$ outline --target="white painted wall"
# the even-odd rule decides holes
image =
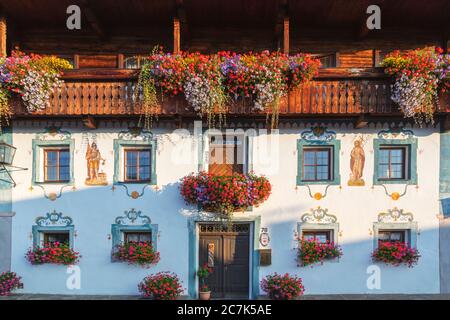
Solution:
[[[391,200],[379,185],[372,188],[373,162],[373,139],[381,128],[370,128],[362,130],[333,129],[341,141],[340,168],[342,188],[330,186],[327,197],[319,201],[311,199],[305,186],[296,187],[297,163],[297,138],[306,128],[280,130],[279,150],[274,153],[271,163],[280,163],[275,171],[258,161],[264,135],[255,138],[254,153],[254,171],[259,174],[267,174],[273,186],[273,193],[267,202],[251,213],[262,215],[261,227],[268,227],[271,239],[272,265],[260,268],[260,279],[272,272],[296,274],[303,278],[307,294],[332,293],[439,293],[439,257],[438,191],[439,135],[436,129],[413,129],[419,139],[417,163],[419,188],[410,187],[406,195],[397,201]],[[179,275],[186,289],[188,285],[188,237],[187,218],[184,214],[186,207],[179,193],[177,182],[184,176],[198,169],[195,161],[173,164],[173,154],[181,140],[169,130],[158,129],[153,132],[159,137],[156,163],[159,190],[147,189],[143,197],[135,200],[127,197],[122,187],[111,190],[114,169],[113,140],[123,128],[101,127],[96,131],[98,147],[107,163],[103,168],[111,185],[104,187],[88,187],[84,185],[86,174],[85,150],[82,146],[82,128],[66,128],[75,140],[75,178],[76,190],[65,189],[61,198],[51,201],[43,197],[43,191],[36,186],[31,192],[32,140],[43,128],[15,124],[13,142],[17,149],[15,165],[30,168],[30,170],[13,174],[18,184],[13,190],[13,209],[16,213],[13,222],[12,270],[22,276],[25,284],[23,292],[34,293],[95,294],[137,294],[137,283],[148,274],[160,271],[173,271]],[[417,242],[422,258],[415,268],[381,266],[381,290],[369,291],[366,286],[366,268],[372,264],[370,257],[373,247],[373,240],[369,233],[380,212],[397,207],[413,213],[421,231]],[[31,266],[23,256],[32,244],[31,229],[36,218],[54,210],[73,218],[76,232],[75,249],[81,252],[81,290],[67,290],[66,285],[66,268],[62,266]],[[108,237],[115,219],[131,208],[140,210],[159,226],[158,250],[161,254],[160,264],[148,269],[110,262],[111,241]],[[303,268],[297,267],[294,234],[301,215],[318,206],[328,209],[330,214],[336,215],[342,232],[338,242],[343,246],[344,256],[337,262]],[[365,147],[366,161],[364,172],[366,187],[348,187],[350,153],[354,138],[363,133],[367,140]],[[198,151],[190,145],[191,137],[184,140],[191,156]],[[388,185],[389,191],[403,192],[403,185]],[[311,186],[313,192],[324,192],[325,186]]]

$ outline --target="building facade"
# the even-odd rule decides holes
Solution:
[[[211,129],[196,116],[184,111],[184,106],[177,98],[165,102],[158,120],[149,128],[140,127],[140,112],[125,90],[136,82],[137,74],[134,55],[150,47],[136,48],[130,33],[121,47],[115,34],[100,44],[97,52],[89,47],[91,33],[80,36],[72,49],[69,36],[58,50],[48,34],[40,37],[31,33],[16,39],[8,33],[8,47],[16,45],[25,50],[73,57],[74,69],[63,74],[64,86],[53,96],[49,108],[32,114],[24,112],[20,102],[14,101],[14,116],[9,126],[3,129],[1,139],[17,148],[13,164],[26,170],[13,172],[15,186],[2,181],[0,193],[0,270],[12,270],[22,276],[25,286],[19,293],[138,295],[137,284],[147,275],[163,271],[175,272],[181,280],[185,295],[197,298],[199,285],[196,270],[205,263],[212,263],[216,269],[210,284],[216,297],[256,298],[261,295],[260,280],[274,272],[296,274],[302,278],[307,294],[410,293],[448,293],[450,260],[448,221],[449,147],[448,102],[443,98],[434,123],[421,127],[403,118],[389,99],[390,81],[377,66],[383,52],[435,45],[442,46],[442,38],[429,31],[416,41],[395,38],[385,31],[372,37],[364,33],[357,40],[344,36],[335,41],[328,40],[325,32],[309,33],[305,41],[292,32],[304,28],[295,18],[301,16],[294,1],[266,1],[278,8],[289,8],[289,15],[283,16],[279,43],[286,53],[315,48],[325,66],[305,91],[291,93],[282,103],[278,130],[267,130],[265,114],[253,114],[245,105],[233,106],[224,126]],[[212,214],[185,203],[180,193],[180,180],[188,174],[202,172],[222,173],[229,171],[265,175],[273,186],[271,196],[261,206],[234,213],[230,221],[223,221]],[[76,267],[45,264],[33,266],[24,258],[28,248],[52,241],[68,242],[82,256]],[[371,255],[381,241],[387,239],[405,242],[420,251],[421,258],[414,268],[373,263]],[[297,261],[298,240],[303,237],[324,239],[341,245],[343,255],[338,259],[304,268]],[[148,268],[129,265],[112,258],[115,246],[129,240],[149,240],[160,254],[160,262]],[[218,50],[229,45],[224,40],[213,46],[214,28],[196,29],[199,18],[193,8],[204,1],[194,1],[178,8],[191,14],[190,37],[183,46],[193,50]],[[187,23],[183,14],[173,20],[173,49],[177,53]],[[27,30],[30,26],[22,19],[31,13],[17,11],[7,0],[5,11]],[[266,49],[267,43],[262,40],[255,44],[242,35],[240,51]],[[96,6],[87,9],[96,11],[107,26],[110,22]],[[396,28],[404,34],[410,31],[401,20]],[[161,7],[159,14],[170,20],[170,10]],[[231,21],[253,35],[254,30]],[[330,18],[329,29],[340,25]],[[258,7],[260,17],[270,13]],[[89,20],[90,28],[97,31],[96,24]],[[410,13],[422,16],[418,7]],[[40,23],[48,25],[49,14]]]

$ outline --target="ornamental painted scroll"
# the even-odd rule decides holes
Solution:
[[[62,216],[62,213],[55,210],[52,212],[46,213],[45,217],[41,216],[37,218],[36,219],[35,221],[37,225],[42,227],[49,226],[71,226],[73,223],[73,219],[67,216]]]
[[[336,139],[336,134],[334,131],[330,131],[325,127],[320,126],[317,126],[313,127],[309,130],[303,131],[301,134],[301,138],[306,141],[311,142],[329,142],[335,139]]]
[[[331,223],[336,223],[338,218],[334,215],[328,214],[328,209],[324,209],[319,206],[320,207],[318,207],[314,209],[310,209],[310,212],[302,215],[301,220],[304,223],[322,223],[326,224]]]
[[[378,136],[381,139],[395,139],[404,138],[406,139],[411,138],[414,136],[414,132],[412,130],[406,129],[403,127],[395,126],[388,129],[383,130],[379,131]]]
[[[378,214],[378,222],[389,223],[395,222],[393,223],[412,222],[413,220],[413,214],[409,212],[404,212],[404,210],[403,209],[399,209],[396,206],[392,209],[387,210],[387,212],[382,212]]]
[[[138,225],[151,224],[151,220],[148,216],[144,215],[143,216],[141,211],[136,211],[133,207],[132,209],[128,211],[124,211],[124,216],[120,216],[115,219],[115,223],[121,225]]]
[[[363,143],[362,139],[358,139],[354,141],[354,146],[351,152],[350,167],[351,172],[350,174],[350,178],[348,181],[348,186],[364,186],[365,183],[362,177],[363,176],[363,172],[365,161],[365,153],[363,147]]]

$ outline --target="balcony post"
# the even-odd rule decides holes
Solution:
[[[173,47],[173,53],[176,54],[180,53],[180,21],[178,18],[174,18],[173,21],[173,33],[174,37],[173,42],[174,40]]]
[[[289,17],[285,17],[283,23],[283,53],[288,54],[289,54]]]
[[[7,54],[6,45],[7,27],[6,18],[4,15],[0,15],[0,56],[6,56]]]

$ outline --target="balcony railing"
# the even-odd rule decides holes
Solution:
[[[317,77],[312,81],[289,93],[280,103],[280,116],[312,115],[347,116],[364,114],[379,115],[399,114],[398,108],[393,104],[390,98],[390,89],[391,79],[385,75],[381,69],[377,68],[349,69],[341,68],[322,69]],[[134,95],[137,77],[137,70],[112,69],[108,70],[94,69],[69,70],[63,75],[64,83],[60,88],[56,89],[51,99],[50,106],[37,112],[29,113],[18,98],[13,103],[15,117],[32,116],[129,116],[141,114],[141,98]],[[165,98],[162,102],[158,112],[161,116],[195,116],[194,112],[182,97]],[[253,111],[253,106],[249,99],[241,99],[228,105],[228,114],[239,116],[264,114]],[[443,113],[450,112],[447,95],[436,111]]]

